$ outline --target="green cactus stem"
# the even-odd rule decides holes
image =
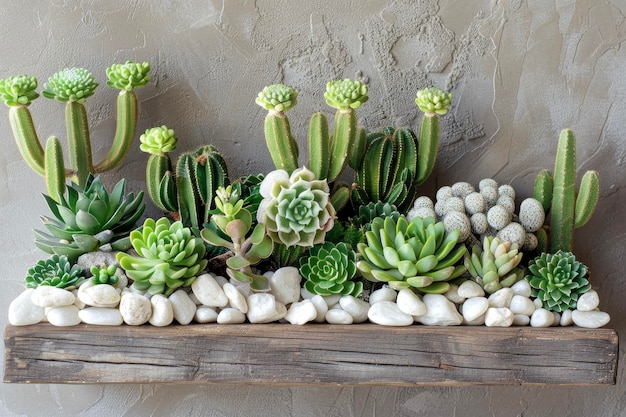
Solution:
[[[46,141],[45,160],[45,173],[44,177],[46,182],[47,189],[51,198],[58,202],[61,200],[59,196],[63,194],[65,189],[65,169],[62,154],[62,149],[60,141],[57,137],[52,136]]]
[[[308,135],[309,139],[308,143],[309,149],[309,161],[308,168],[315,174],[316,178],[326,178],[329,170],[331,155],[331,148],[330,150],[331,140],[329,130],[328,121],[324,113],[318,112],[313,114],[310,120]]]
[[[582,178],[581,182],[576,200],[575,210],[574,227],[577,228],[582,226],[588,222],[592,215],[599,197],[599,175],[597,171],[586,171]]]
[[[546,169],[542,169],[537,175],[535,180],[534,187],[533,197],[540,202],[546,214],[549,210],[551,205],[554,185],[554,181],[551,170]]]

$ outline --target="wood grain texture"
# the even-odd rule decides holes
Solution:
[[[302,326],[284,324],[200,325],[158,327],[146,326],[102,327],[82,324],[71,328],[60,328],[45,323],[32,326],[5,326],[5,383],[225,383],[353,385],[440,386],[479,384],[565,384],[570,385],[615,384],[617,368],[618,336],[612,329],[550,328],[545,329],[525,327],[508,328],[413,326],[395,328],[370,324],[348,325],[309,324]]]

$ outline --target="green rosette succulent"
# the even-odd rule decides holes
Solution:
[[[493,236],[485,236],[482,247],[478,244],[473,246],[471,255],[467,251],[464,256],[464,264],[475,282],[479,283],[487,293],[492,293],[504,287],[510,287],[516,282],[524,278],[524,272],[518,266],[522,259],[523,254],[518,251],[518,245],[507,241],[503,242],[498,238]]]
[[[529,282],[532,288],[531,295],[541,300],[545,309],[557,312],[576,309],[578,298],[591,288],[587,277],[587,266],[577,261],[573,253],[560,250],[553,254],[544,253],[529,262],[528,268],[529,272],[525,277]]]
[[[261,183],[260,192],[264,198],[261,202],[257,214],[258,222],[264,224],[268,234],[274,242],[281,243],[289,247],[294,245],[308,247],[324,242],[326,232],[332,229],[336,212],[330,201],[329,188],[326,180],[316,180],[314,174],[305,167],[294,170],[290,177],[285,170],[276,170],[269,173]]]
[[[365,233],[366,242],[356,245],[362,258],[357,263],[357,267],[364,277],[372,281],[385,283],[395,289],[414,288],[425,293],[445,293],[449,288],[449,281],[458,277],[466,271],[465,265],[457,265],[466,252],[465,246],[458,243],[460,233],[457,229],[446,233],[443,222],[436,222],[435,217],[414,217],[410,222],[402,215],[397,221],[390,217],[373,219],[370,230]]]
[[[173,151],[176,149],[177,141],[174,130],[170,129],[163,125],[163,126],[151,128],[147,129],[140,137],[140,150],[150,154],[160,156]]]
[[[77,265],[73,265],[65,255],[54,255],[46,260],[41,260],[34,266],[27,271],[27,275],[25,279],[26,283],[26,288],[36,288],[39,286],[51,286],[70,290],[74,288],[84,280],[82,276],[83,269]]]
[[[94,76],[87,70],[83,68],[66,68],[52,75],[44,85],[43,96],[49,99],[55,99],[61,102],[66,102],[70,101],[74,102],[83,103],[89,97],[93,95],[99,84],[95,80]]]
[[[94,251],[104,244],[110,243],[114,249],[122,250],[129,247],[126,239],[145,209],[145,205],[142,201],[143,190],[136,195],[132,192],[126,195],[125,180],[120,180],[110,194],[107,190],[99,177],[88,176],[86,187],[82,188],[74,183],[66,189],[66,195],[58,194],[58,202],[50,196],[43,195],[54,217],[41,216],[41,219],[48,232],[35,231],[35,246],[48,253],[68,256],[69,261],[75,261],[81,254]]]
[[[207,265],[207,261],[204,257],[206,250],[202,239],[194,236],[189,228],[185,228],[180,221],[172,223],[164,217],[156,221],[150,218],[146,219],[141,230],[136,230],[130,233],[131,244],[139,256],[132,256],[128,253],[120,252],[116,255],[117,260],[129,278],[133,279],[135,288],[142,290],[146,290],[151,294],[164,294],[168,296],[178,288],[184,286],[190,286],[199,274]]]
[[[323,244],[315,246],[309,250],[308,257],[301,259],[300,271],[302,275],[306,280],[304,286],[310,293],[325,296],[336,294],[358,296],[363,292],[363,283],[352,281],[356,273],[356,256],[353,250],[343,243],[335,244],[327,242]]]
[[[115,64],[108,68],[107,68],[106,72],[108,79],[107,86],[121,90],[131,91],[135,88],[145,86],[150,81],[150,77],[149,73],[150,69],[150,65],[148,62],[138,63],[128,61],[123,64]]]
[[[32,101],[39,97],[39,94],[35,91],[38,85],[37,78],[25,75],[19,75],[17,76],[13,76],[0,80],[0,100],[8,106],[18,106],[22,105],[26,106],[30,105]]]
[[[114,285],[118,283],[119,279],[116,275],[117,267],[116,265],[103,266],[101,267],[94,265],[90,269],[92,276],[90,279],[93,284],[96,285],[105,284]]]
[[[423,111],[427,116],[438,115],[444,115],[448,113],[452,97],[451,93],[433,87],[417,91],[417,95],[415,102],[422,112]]]
[[[373,220],[378,217],[393,217],[393,219],[397,221],[401,214],[397,209],[396,206],[387,202],[383,202],[379,200],[377,203],[371,202],[365,205],[360,206],[358,210],[358,214],[354,219],[356,223],[363,227],[365,231],[370,230],[370,225]]]
[[[259,93],[255,100],[257,104],[267,110],[271,110],[277,112],[283,112],[289,110],[297,104],[298,91],[284,84],[272,84],[274,85],[267,86]]]
[[[368,100],[368,85],[356,80],[345,79],[341,80],[331,81],[327,83],[326,91],[324,97],[328,105],[339,110],[356,109]]]

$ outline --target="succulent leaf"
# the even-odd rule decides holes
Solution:
[[[176,149],[177,141],[174,130],[170,129],[164,125],[162,126],[147,129],[140,137],[140,150],[154,155],[162,155],[173,151]]]
[[[332,81],[327,83],[326,90],[324,97],[328,105],[334,108],[342,110],[352,109],[356,109],[368,100],[368,86],[362,82],[348,79]]]
[[[434,87],[418,91],[415,102],[418,106],[427,116],[444,115],[448,112],[452,97],[450,93],[444,91]]]
[[[147,62],[139,63],[128,61],[123,64],[115,64],[108,68],[107,67],[106,73],[108,78],[107,85],[110,87],[127,91],[131,91],[135,88],[141,87],[145,85],[150,81],[150,77],[149,73],[150,69],[150,64]]]
[[[37,78],[25,75],[19,75],[15,76],[11,76],[5,79],[0,79],[0,99],[8,106],[29,106],[33,100],[39,97],[39,94],[35,91],[38,85]]]
[[[257,104],[267,110],[271,110],[277,112],[283,112],[289,110],[297,104],[297,98],[298,92],[294,89],[284,84],[273,84],[275,85],[266,86],[258,95],[255,100]]]
[[[43,96],[50,99],[55,99],[61,102],[66,102],[70,101],[82,103],[89,97],[94,94],[95,90],[99,84],[95,80],[94,76],[90,72],[83,68],[66,68],[52,75],[44,85]]]

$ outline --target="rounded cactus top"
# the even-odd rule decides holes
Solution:
[[[445,91],[433,87],[417,91],[417,96],[415,102],[422,112],[423,111],[427,116],[444,115],[449,111],[449,107],[451,103],[452,95]]]
[[[140,149],[141,151],[155,155],[162,155],[175,150],[177,143],[174,130],[170,129],[163,125],[164,126],[150,128],[145,131],[145,133],[140,136]]]
[[[274,85],[267,86],[260,92],[255,100],[257,104],[267,110],[272,110],[278,112],[283,112],[289,110],[297,104],[297,98],[298,92],[294,89],[284,84],[272,84]]]
[[[67,68],[58,72],[50,77],[44,87],[45,88],[42,92],[43,96],[50,99],[55,99],[62,102],[66,102],[70,101],[82,103],[89,97],[94,94],[95,90],[99,84],[95,80],[94,76],[90,72],[83,68]]]
[[[147,62],[139,63],[128,61],[123,64],[115,64],[108,68],[107,68],[106,72],[108,79],[107,84],[109,87],[127,91],[131,91],[135,88],[141,87],[147,84],[150,80],[150,64]]]
[[[0,99],[8,106],[27,106],[33,101],[40,95],[35,91],[38,85],[36,78],[25,75],[19,75],[17,76],[12,76],[8,78],[0,80]]]
[[[342,110],[352,109],[356,109],[368,100],[368,85],[361,82],[348,79],[332,81],[327,83],[326,91],[324,97],[328,105],[334,108]]]

